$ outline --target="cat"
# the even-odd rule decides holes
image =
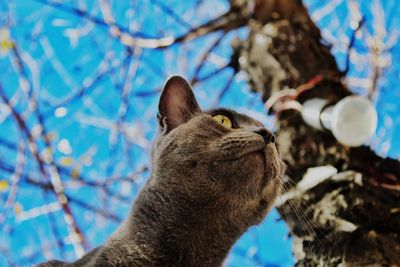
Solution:
[[[247,116],[228,109],[218,109],[202,112],[189,84],[185,79],[179,76],[173,76],[166,81],[159,102],[158,119],[160,131],[152,152],[152,174],[144,187],[139,194],[127,219],[109,239],[105,244],[93,250],[74,263],[65,263],[58,261],[51,261],[38,266],[221,266],[230,249],[238,238],[251,226],[259,223],[264,218],[281,189],[281,178],[285,168],[276,147],[274,135],[259,122]]]

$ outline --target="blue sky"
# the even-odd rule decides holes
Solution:
[[[156,131],[156,110],[160,87],[168,75],[177,74],[192,78],[203,53],[222,35],[215,33],[184,44],[162,50],[140,49],[129,51],[110,35],[107,27],[96,24],[73,13],[46,5],[41,1],[0,0],[0,42],[4,44],[0,50],[0,83],[6,96],[15,101],[15,109],[21,114],[34,137],[41,156],[56,165],[76,221],[92,248],[102,243],[116,228],[129,211],[132,201],[150,173],[146,169],[152,140]],[[371,79],[372,66],[377,65],[382,72],[373,100],[378,110],[379,122],[376,134],[369,143],[381,156],[400,157],[400,104],[399,33],[398,29],[400,6],[397,1],[310,1],[306,2],[312,15],[322,29],[324,39],[330,44],[340,67],[344,68],[348,42],[358,10],[366,17],[366,23],[355,42],[347,82],[355,93],[366,95]],[[25,266],[52,258],[74,259],[77,255],[62,211],[54,194],[40,188],[36,182],[47,182],[39,173],[37,164],[29,151],[25,135],[21,132],[4,104],[0,101],[0,215],[0,253],[0,266],[16,265]],[[189,29],[223,13],[228,8],[227,1],[159,1],[142,0],[138,1],[110,1],[114,16],[119,24],[140,36],[150,37],[179,36]],[[246,38],[247,30],[241,29],[227,34],[205,62],[200,72],[200,78],[211,74],[211,78],[194,86],[195,93],[202,107],[209,108],[217,104],[247,113],[273,128],[273,118],[267,116],[259,95],[250,92],[244,72],[236,75],[227,92],[220,97],[222,90],[232,74],[231,69],[218,70],[228,62],[232,51],[230,44],[233,38]],[[274,209],[263,223],[250,229],[236,244],[227,260],[227,266],[292,266],[291,243],[286,226]],[[64,5],[85,10],[95,18],[103,18],[99,1],[63,1]],[[16,43],[18,54],[7,48],[7,39]],[[22,175],[16,178],[14,174],[17,166],[22,166]],[[373,48],[381,52],[378,60],[372,55]],[[18,55],[23,63],[23,71],[17,66]],[[43,119],[44,130],[40,128],[40,115]],[[35,100],[39,109],[30,108]],[[45,139],[50,140],[51,150],[46,144]]]

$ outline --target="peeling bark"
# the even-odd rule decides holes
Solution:
[[[280,111],[278,118],[280,125],[278,136],[281,154],[288,166],[288,174],[290,178],[286,186],[291,190],[301,181],[308,168],[318,166],[333,165],[339,172],[316,186],[287,201],[279,207],[279,211],[290,227],[294,240],[294,253],[297,259],[296,266],[400,266],[400,162],[389,159],[382,159],[367,147],[351,148],[341,145],[330,133],[313,129],[305,124],[297,110]],[[318,82],[312,84],[312,88],[301,92],[295,100],[301,103],[310,98],[319,97],[335,102],[350,94],[348,90],[342,82],[343,75],[326,45],[321,40],[320,32],[308,15],[300,0],[257,0],[255,4],[254,16],[250,24],[250,32],[247,40],[236,42],[234,48],[237,52],[240,69],[248,74],[250,86],[261,94],[264,101],[276,92],[289,88],[299,88],[319,76]]]

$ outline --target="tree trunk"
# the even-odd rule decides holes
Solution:
[[[394,160],[381,158],[367,147],[352,148],[346,147],[337,142],[330,132],[315,130],[304,123],[296,107],[307,99],[318,97],[335,102],[346,96],[351,94],[342,82],[344,73],[339,71],[336,63],[327,46],[322,43],[319,29],[315,26],[301,2],[296,0],[256,0],[253,20],[249,23],[250,31],[248,38],[235,44],[240,69],[248,74],[251,87],[260,92],[264,101],[277,92],[290,88],[296,88],[295,95],[287,95],[283,105],[278,108],[277,117],[280,127],[277,134],[281,154],[288,166],[287,173],[290,177],[286,185],[287,189],[298,193],[278,207],[279,211],[290,227],[294,240],[293,250],[297,261],[295,266],[400,266],[400,163]],[[331,165],[337,169],[338,173],[306,191],[296,190],[298,184],[301,180],[309,167]]]

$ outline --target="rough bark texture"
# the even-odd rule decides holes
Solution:
[[[331,165],[338,169],[338,173],[311,189],[284,203],[279,209],[282,216],[287,222],[294,237],[294,252],[297,259],[296,266],[400,266],[400,162],[389,159],[383,159],[375,155],[368,147],[350,148],[340,145],[329,132],[317,131],[306,125],[296,110],[287,110],[279,113],[280,128],[278,132],[281,153],[288,166],[288,174],[291,178],[286,187],[294,188],[309,167]],[[299,94],[295,100],[301,103],[310,98],[320,97],[334,102],[350,94],[348,90],[341,81],[343,74],[338,68],[327,46],[322,43],[319,30],[311,20],[301,2],[296,0],[260,0],[255,3],[254,17],[250,24],[250,31],[248,39],[235,44],[241,70],[247,72],[251,86],[262,94],[263,100],[267,100],[272,94],[287,88],[308,89]]]

